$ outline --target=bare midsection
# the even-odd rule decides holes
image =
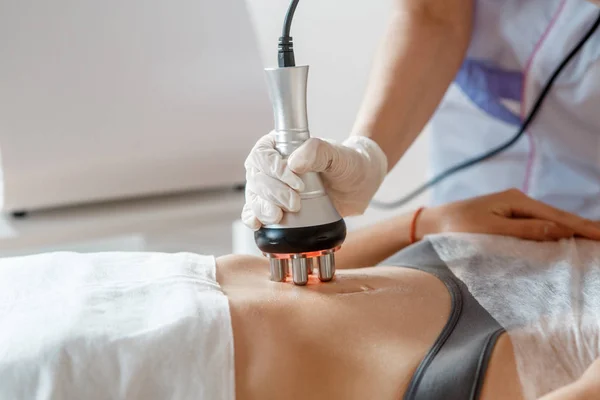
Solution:
[[[303,288],[269,282],[265,260],[253,258],[231,260],[237,267],[226,266],[221,269],[219,281],[230,300],[235,349],[237,399],[342,399],[346,400],[371,398],[396,400],[402,397],[416,369],[435,341],[445,325],[450,314],[450,296],[444,284],[435,277],[424,272],[396,267],[367,269],[360,271],[340,271],[334,284],[308,286]],[[508,339],[501,339],[493,352],[482,396],[484,400],[519,397],[512,396],[518,383],[512,359],[512,348]]]
[[[501,400],[505,399],[520,400],[523,398],[516,367],[513,349],[508,334],[504,333],[498,340],[489,361],[482,389],[481,400]]]

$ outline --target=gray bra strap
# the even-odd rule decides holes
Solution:
[[[489,360],[495,343],[504,330],[476,300],[461,281],[457,279],[447,266],[438,256],[431,243],[426,240],[407,248],[381,264],[417,269],[435,275],[446,285],[451,297],[451,313],[445,326],[428,353],[418,367],[404,396],[404,400],[472,400],[479,399],[482,385]]]

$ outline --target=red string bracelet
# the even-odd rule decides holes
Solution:
[[[411,222],[410,231],[410,244],[414,244],[417,240],[416,239],[416,227],[418,219],[420,215],[425,208],[426,207],[420,207],[420,208],[416,210],[414,214]]]

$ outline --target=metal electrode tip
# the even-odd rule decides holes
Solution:
[[[289,265],[288,260],[284,259],[270,258],[270,279],[275,282],[285,282],[288,273]]]
[[[289,254],[284,256],[264,253],[269,258],[270,264],[270,280],[276,282],[285,282],[289,276],[294,285],[303,286],[308,283],[310,275],[316,274],[321,282],[330,282],[335,276],[335,249],[326,251],[319,252],[318,255],[296,254]]]
[[[290,264],[292,272],[292,279],[295,285],[303,286],[308,283],[308,265],[309,261],[307,258],[300,255],[294,255],[290,260]]]
[[[318,266],[318,274],[320,281],[325,282],[329,282],[334,278],[335,272],[335,257],[333,252],[319,256],[317,260]]]

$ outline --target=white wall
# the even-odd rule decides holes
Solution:
[[[304,0],[299,2],[292,29],[297,64],[310,64],[308,105],[311,133],[316,136],[342,140],[348,136],[361,101],[372,61],[380,38],[384,31],[390,0],[369,1],[355,0],[330,0],[308,1]],[[383,200],[395,199],[409,192],[425,180],[428,157],[426,135],[422,135],[388,177],[376,198]],[[255,25],[265,65],[274,66],[277,61],[277,41],[280,35],[284,16],[289,5],[289,0],[246,0]],[[347,222],[351,228],[394,214],[400,211],[386,212],[370,209],[364,217],[351,219]],[[425,202],[426,198],[421,196],[403,209],[411,209]]]
[[[0,1],[0,141],[2,159],[0,185],[0,211],[28,210],[192,190],[231,186],[245,181],[244,161],[260,132],[272,126],[271,112],[252,26],[243,0],[56,0],[52,1]]]

